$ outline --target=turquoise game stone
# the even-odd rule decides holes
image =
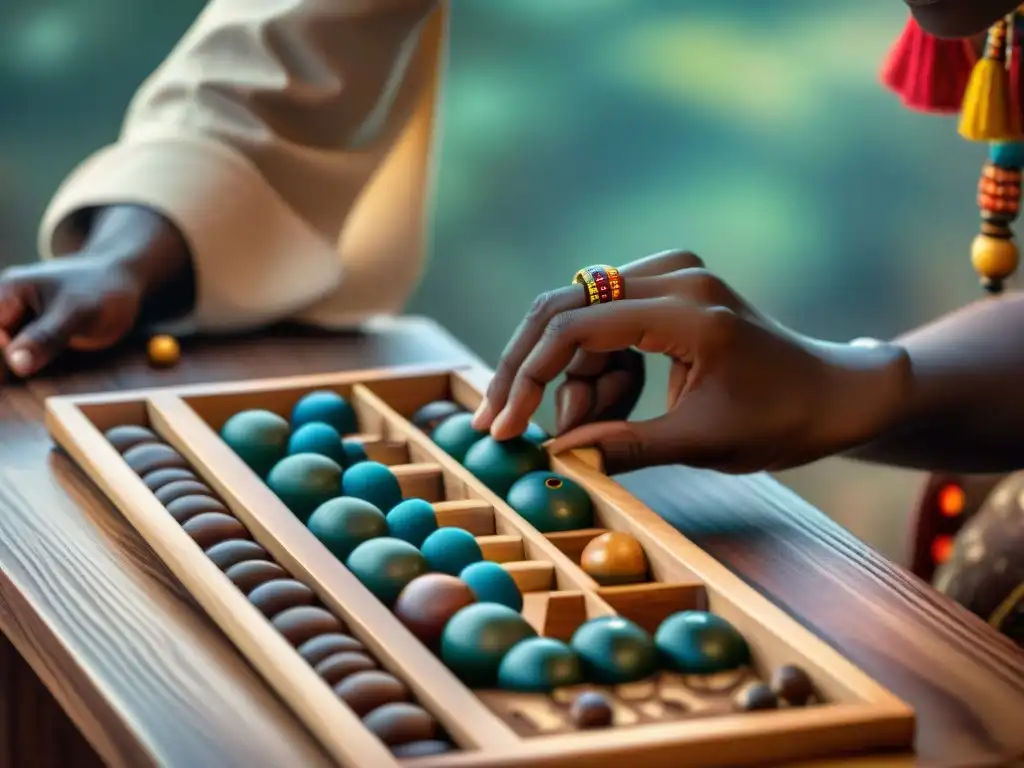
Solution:
[[[407,542],[387,536],[366,541],[356,547],[346,562],[347,567],[359,580],[365,586],[386,605],[390,607],[404,588],[414,579],[426,573],[428,569],[426,561],[418,549]]]
[[[342,446],[346,459],[345,466],[350,466],[368,460],[368,457],[362,442],[363,441],[351,439],[342,439]]]
[[[304,522],[323,503],[342,494],[341,488],[342,468],[334,461],[318,454],[297,454],[286,457],[277,463],[269,473],[266,481],[268,486],[295,515]]]
[[[685,674],[712,674],[736,669],[750,663],[749,647],[741,634],[724,618],[708,612],[691,610],[674,613],[661,623],[655,633],[654,641],[658,651],[669,668]]]
[[[365,499],[373,504],[386,514],[402,500],[402,492],[397,478],[387,466],[378,462],[364,461],[349,467],[342,479],[342,490],[345,495]]]
[[[345,398],[333,391],[323,390],[313,392],[300,399],[293,408],[291,419],[291,424],[294,430],[305,424],[315,422],[329,423],[341,436],[358,432],[358,426],[355,411]]]
[[[556,639],[545,637],[534,637],[522,640],[505,655],[498,669],[498,685],[501,689],[523,692],[547,693],[557,688],[581,684],[583,680],[582,666],[579,656],[566,644]]]
[[[457,461],[462,462],[471,446],[478,441],[485,437],[486,433],[475,430],[471,426],[472,414],[466,413],[458,413],[451,416],[441,422],[431,433],[432,441]]]
[[[311,422],[301,426],[292,434],[288,444],[288,453],[292,455],[303,453],[312,453],[326,456],[344,468],[349,462],[344,450],[340,434],[331,426],[323,422]]]
[[[635,623],[619,616],[607,616],[592,619],[581,625],[572,636],[570,645],[581,658],[584,674],[589,681],[600,684],[615,685],[636,682],[652,675],[657,670],[657,653],[654,642],[650,635]]]
[[[459,573],[459,577],[471,590],[480,603],[491,602],[501,604],[517,612],[521,611],[523,607],[523,597],[512,575],[503,567],[497,563],[489,561],[480,561],[467,566]]]
[[[474,688],[493,687],[497,682],[499,668],[506,653],[522,640],[536,636],[535,630],[519,613],[507,607],[494,603],[477,603],[463,608],[450,619],[443,630],[441,645],[441,659],[464,684]]]
[[[510,489],[506,498],[508,504],[541,533],[549,533],[576,530],[594,527],[593,509],[590,497],[584,489],[570,479],[547,471],[530,472],[516,481]]]
[[[550,439],[550,436],[540,426],[531,421],[521,437],[529,441],[539,445]]]
[[[404,499],[387,513],[386,519],[389,531],[391,536],[408,542],[419,548],[427,538],[438,529],[437,519],[433,506],[427,501],[417,498]]]
[[[388,535],[388,528],[384,514],[371,503],[361,499],[349,497],[338,497],[325,502],[312,513],[307,522],[307,527],[340,561],[345,562],[355,548],[364,541]]]
[[[275,464],[287,455],[290,430],[288,423],[283,417],[266,410],[247,410],[236,414],[229,418],[221,430],[221,436],[225,443],[255,472],[261,477],[265,477]]]
[[[453,527],[440,528],[429,535],[420,547],[431,571],[449,574],[456,576],[468,566],[483,560],[483,553],[474,536],[466,530]]]
[[[547,469],[547,456],[539,446],[522,438],[513,438],[507,441],[498,442],[489,436],[481,439],[471,446],[465,457],[463,464],[468,470],[496,494],[505,499],[513,484],[522,477],[532,472]]]

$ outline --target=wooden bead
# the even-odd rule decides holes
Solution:
[[[141,477],[160,469],[176,468],[189,469],[187,462],[181,455],[168,445],[160,443],[141,443],[127,450],[123,455],[124,460],[133,471]]]
[[[982,278],[990,280],[1002,280],[1012,275],[1017,269],[1019,262],[1019,250],[1013,238],[994,237],[986,234],[979,234],[974,239],[971,250],[971,258],[972,264],[976,271]]]
[[[289,574],[279,565],[272,562],[256,560],[252,560],[237,563],[228,568],[225,574],[243,594],[247,595],[263,583],[277,579],[287,578]]]
[[[123,454],[137,445],[146,444],[157,444],[161,442],[158,436],[148,428],[135,425],[126,425],[111,428],[105,434],[106,439],[119,453]]]
[[[365,653],[350,651],[332,654],[315,665],[315,673],[328,684],[334,686],[350,676],[360,672],[375,670],[377,666],[376,662]]]
[[[147,352],[150,364],[156,367],[171,367],[179,362],[181,353],[178,341],[170,335],[158,335],[151,338],[147,346]]]
[[[256,560],[263,561],[269,561],[270,557],[264,548],[255,542],[243,539],[233,539],[218,543],[206,551],[207,555],[221,571],[227,571],[235,565],[243,562]]]
[[[321,662],[333,655],[352,652],[361,652],[365,651],[363,644],[352,636],[340,633],[327,633],[311,639],[301,645],[298,649],[298,653],[305,659],[307,663],[315,667]]]
[[[248,532],[240,522],[232,516],[217,512],[210,512],[197,515],[184,523],[183,528],[198,545],[205,550],[230,539],[243,539],[248,538]]]
[[[350,675],[334,686],[334,693],[361,717],[386,704],[398,702],[408,702],[412,695],[405,684],[389,673],[378,670],[367,670]]]

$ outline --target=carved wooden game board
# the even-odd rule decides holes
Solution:
[[[633,767],[777,765],[783,761],[873,749],[910,749],[915,719],[911,709],[659,518],[601,472],[596,457],[585,451],[550,457],[552,470],[579,483],[589,492],[598,519],[593,529],[542,535],[408,420],[421,405],[445,399],[473,410],[482,396],[463,371],[408,368],[50,399],[47,424],[54,438],[98,485],[217,624],[341,765],[374,768],[403,765],[431,768],[606,765],[609,760],[627,758]],[[648,679],[619,686],[585,685],[548,694],[470,689],[330,552],[218,435],[233,414],[259,408],[286,416],[301,397],[319,389],[340,392],[355,408],[366,456],[391,467],[405,495],[432,502],[439,525],[461,527],[475,536],[486,559],[503,564],[524,595],[523,615],[539,634],[568,641],[578,626],[589,619],[618,614],[651,632],[670,614],[695,608],[726,618],[744,637],[751,650],[752,666],[703,677],[662,671]],[[400,714],[388,722],[340,699],[333,684],[341,673],[323,671],[321,654],[299,653],[315,631],[347,637],[352,649],[407,691]],[[590,540],[608,530],[630,532],[643,547],[652,577],[647,583],[602,587],[579,566],[581,552]],[[263,552],[266,566],[298,582],[294,591],[311,594],[301,609],[271,611],[250,601],[226,568],[245,548]],[[206,529],[162,503],[138,468],[167,467],[195,476],[220,523]],[[781,705],[766,711],[743,711],[736,705],[738,693],[786,664],[804,670],[813,683],[813,698],[800,706]],[[612,705],[612,724],[600,729],[577,729],[569,711],[582,689],[602,690]],[[107,430],[128,425],[148,428],[157,447],[137,452],[133,470],[125,448],[106,439]],[[441,755],[427,744],[450,744]]]

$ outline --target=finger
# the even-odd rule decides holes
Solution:
[[[496,440],[508,439],[522,433],[542,399],[545,387],[569,365],[578,349],[594,352],[613,352],[636,347],[644,351],[665,352],[672,348],[689,315],[696,315],[697,309],[676,299],[650,299],[609,303],[563,313],[552,321],[515,375],[505,407],[492,424],[491,433]]]
[[[612,353],[589,353],[579,349],[566,371],[566,378],[559,386],[556,395],[556,434],[561,434],[591,421],[624,419],[629,416],[642,394],[645,381],[645,373],[643,357],[632,350]],[[601,369],[585,368],[581,362],[589,359],[600,361]],[[583,376],[579,374],[580,369],[587,370]]]
[[[24,321],[31,310],[31,304],[28,294],[32,291],[29,286],[3,279],[0,283],[0,329],[10,334]]]
[[[572,285],[544,294],[538,298],[502,353],[484,399],[474,416],[473,427],[480,430],[487,430],[505,406],[516,372],[539,341],[547,324],[556,316],[569,310],[587,306],[586,292],[584,286]],[[682,251],[664,251],[628,264],[620,269],[627,298],[643,298],[643,294],[634,294],[630,284],[634,279],[687,269],[698,269],[703,267],[703,261],[693,253]]]
[[[5,350],[6,361],[12,372],[21,377],[31,376],[53,361],[65,348],[76,331],[94,319],[96,311],[92,306],[78,301],[62,301],[58,300],[37,319],[29,323],[11,342]]]
[[[701,468],[713,467],[724,471],[749,471],[739,463],[736,446],[715,430],[712,419],[703,417],[694,409],[672,411],[654,419],[636,422],[620,421],[597,422],[583,426],[555,439],[548,448],[554,454],[585,447],[597,449],[602,456],[605,473],[616,474],[656,466],[679,464]]]

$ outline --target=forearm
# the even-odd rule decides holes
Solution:
[[[143,295],[143,303],[139,321],[143,325],[179,319],[192,311],[195,300],[195,275],[187,243],[178,229],[161,215],[147,208],[136,206],[110,206],[89,213],[82,223],[85,235],[83,252],[109,260],[112,267],[120,268],[139,285]]]
[[[909,468],[956,472],[1002,472],[1024,467],[1024,294],[1012,294],[1002,298],[982,301],[895,340],[909,355],[912,373],[909,386],[889,429],[847,455],[854,458]]]

